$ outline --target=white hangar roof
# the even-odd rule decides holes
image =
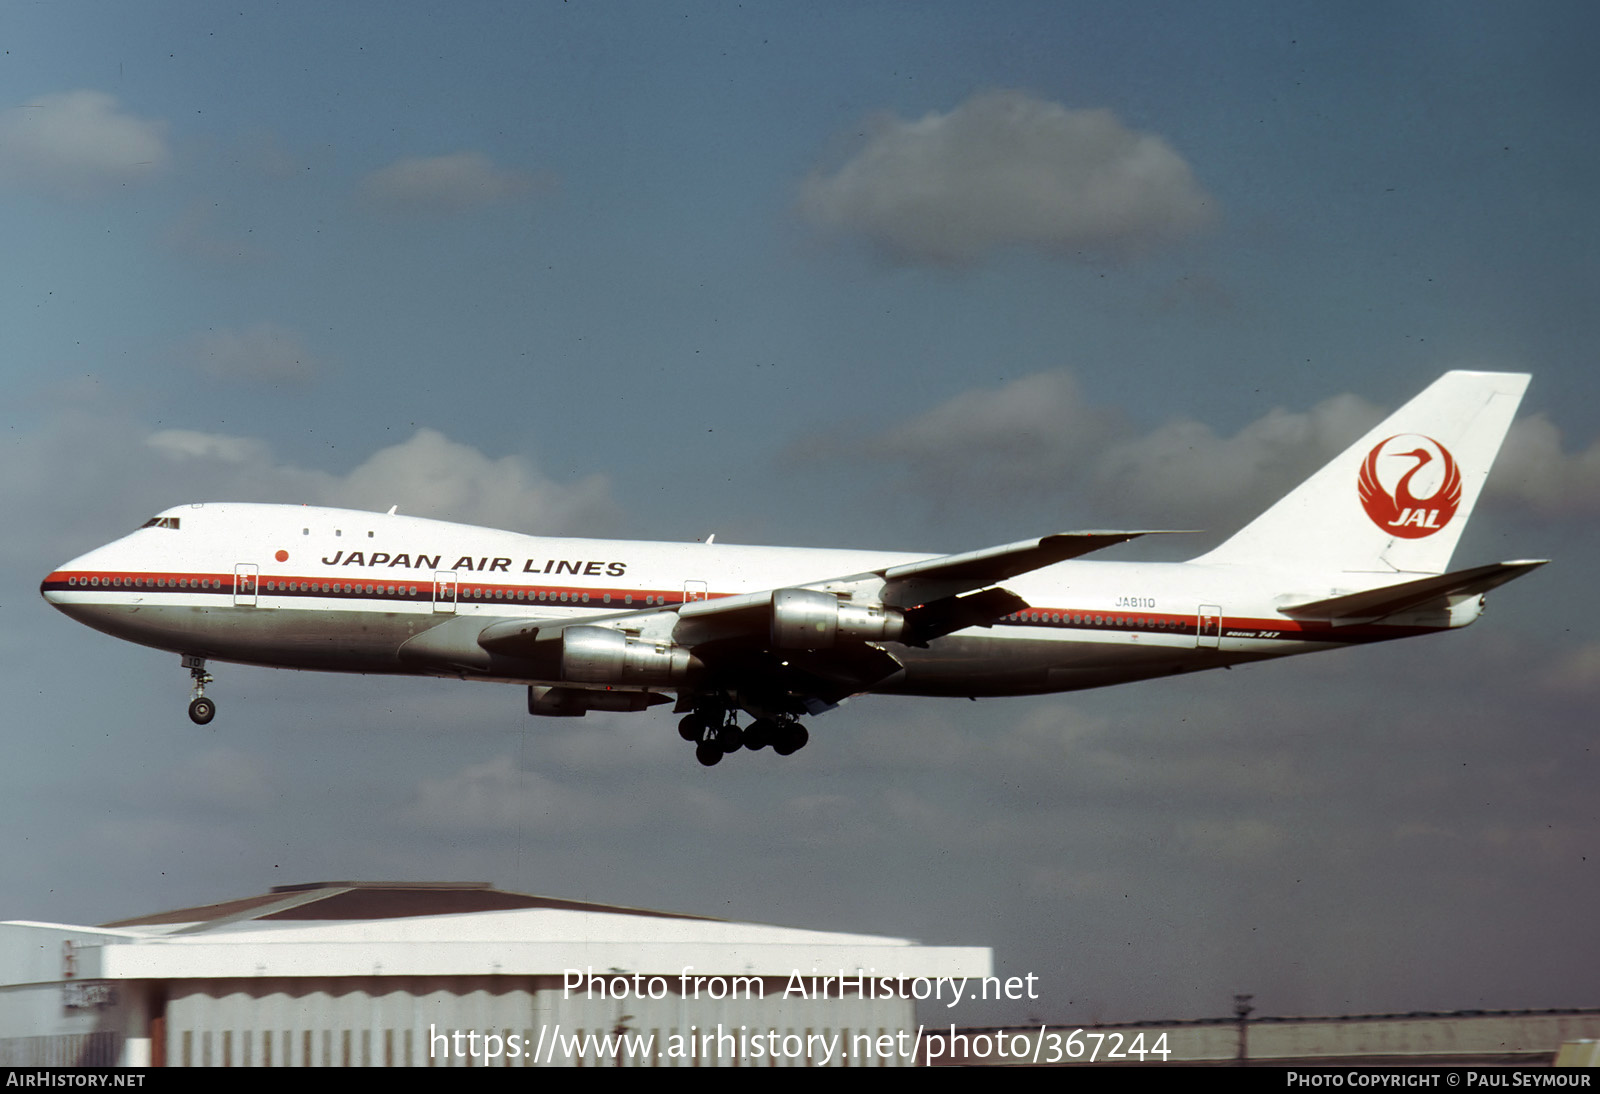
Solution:
[[[384,976],[559,975],[570,969],[679,976],[687,966],[694,975],[790,976],[794,971],[831,975],[864,973],[881,978],[991,976],[992,951],[979,947],[929,947],[901,938],[804,930],[498,891],[486,883],[327,882],[274,888],[267,894],[88,927],[20,922],[0,924],[12,944],[0,946],[0,984],[60,980],[62,944],[74,946],[74,977],[89,979]]]

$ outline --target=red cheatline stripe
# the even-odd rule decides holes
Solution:
[[[456,580],[453,584],[458,604],[536,604],[615,608],[664,606],[684,602],[684,593],[642,589],[536,585],[531,586]],[[118,571],[62,572],[49,574],[42,589],[78,592],[195,593],[232,597],[236,592],[234,573]],[[255,594],[259,597],[379,598],[433,601],[435,582],[415,576],[404,583],[390,579],[354,581],[270,574],[255,575]]]
[[[686,602],[683,592],[568,586],[524,586],[456,580],[456,604],[536,605],[620,609],[674,605]],[[74,572],[57,571],[45,578],[42,589],[79,592],[200,593],[232,598],[235,593],[235,573],[116,571]],[[1133,632],[1193,637],[1200,623],[1200,616],[1149,612],[1138,614],[1063,608],[1033,608],[995,620],[998,625],[1096,632]],[[1222,637],[1345,642],[1349,643],[1389,639],[1434,632],[1443,628],[1370,624],[1335,627],[1325,622],[1222,616]],[[321,577],[257,575],[255,585],[256,597],[366,598],[430,602],[436,599],[433,580],[328,581]],[[710,593],[708,600],[733,594]]]

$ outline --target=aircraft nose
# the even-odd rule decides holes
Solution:
[[[124,568],[121,556],[115,545],[106,545],[64,563],[43,578],[40,587],[41,596],[53,607],[74,621],[104,632],[121,635],[130,609],[123,601],[125,597],[108,598],[100,594],[111,592],[113,579],[106,574]]]
[[[72,568],[70,563],[53,571],[42,580],[40,587],[41,596],[49,603],[59,606],[62,602],[64,593],[67,588],[66,572]]]
[[[59,608],[76,600],[72,595],[78,590],[80,575],[87,571],[105,568],[103,558],[98,557],[105,548],[100,548],[66,562],[45,576],[40,585],[40,593],[46,601]]]

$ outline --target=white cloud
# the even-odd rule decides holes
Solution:
[[[254,438],[172,429],[150,434],[145,444],[169,465],[161,480],[173,481],[171,464],[180,464],[193,498],[296,502],[381,511],[395,504],[409,514],[504,528],[538,528],[543,535],[602,529],[614,520],[607,479],[594,474],[568,486],[552,481],[519,456],[494,458],[425,427],[404,442],[378,450],[344,476],[275,462],[268,445]]]
[[[1106,518],[1226,531],[1263,510],[1378,422],[1385,410],[1351,393],[1328,398],[1303,411],[1274,409],[1230,435],[1219,435],[1209,424],[1180,418],[1143,430],[1118,410],[1087,403],[1076,381],[1065,372],[1030,375],[993,389],[970,390],[888,430],[878,442],[837,448],[852,457],[866,456],[902,467],[919,493],[947,505],[953,498],[962,506],[1061,505],[1064,497],[1076,493]],[[1580,449],[1566,447],[1560,430],[1541,414],[1516,420],[1495,463],[1483,496],[1487,503],[1518,507],[1548,519],[1588,520],[1600,513],[1600,440]]]
[[[1275,501],[1381,419],[1381,409],[1352,394],[1328,398],[1303,413],[1276,408],[1230,437],[1219,437],[1208,425],[1180,419],[1142,435],[1128,436],[1096,457],[1091,468],[1094,490],[1099,497],[1135,499],[1155,511],[1214,519],[1220,509],[1243,502],[1255,509]]]
[[[890,431],[871,453],[904,465],[936,496],[987,499],[999,505],[1046,500],[1056,503],[1069,489],[1088,493],[1103,510],[1133,519],[1198,522],[1220,527],[1273,501],[1382,417],[1380,409],[1350,394],[1329,399],[1302,413],[1276,409],[1227,438],[1202,423],[1181,419],[1141,432],[1118,411],[1088,404],[1072,376],[1059,372],[1027,376],[996,389],[967,391]]]
[[[935,466],[941,479],[975,459],[1005,470],[1008,478],[1044,484],[1065,473],[1084,456],[1103,447],[1126,428],[1118,415],[1085,403],[1075,379],[1066,372],[1030,375],[997,389],[968,391],[891,430],[882,445],[883,451],[926,466]]]
[[[174,460],[201,460],[224,464],[256,464],[270,462],[270,447],[255,439],[177,429],[168,429],[151,434],[146,443],[153,449]]]
[[[1571,453],[1563,452],[1561,431],[1543,415],[1534,415],[1514,423],[1486,486],[1486,496],[1515,501],[1546,517],[1596,514],[1600,510],[1600,441],[1592,442],[1587,449]]]
[[[567,486],[547,478],[520,457],[490,458],[471,446],[455,442],[435,430],[423,428],[407,441],[378,451],[343,478],[334,481],[328,492],[328,504],[381,508],[400,502],[406,511],[420,515],[449,515],[451,519],[504,528],[531,527],[546,535],[609,524],[613,512],[606,477],[594,474]]]
[[[512,199],[531,189],[532,181],[528,174],[496,167],[483,153],[459,152],[437,157],[405,157],[370,174],[361,185],[362,198],[375,210],[390,214],[448,215]]]
[[[293,331],[271,324],[262,323],[243,330],[220,329],[204,332],[192,337],[183,353],[196,370],[220,379],[252,381],[270,384],[303,384],[309,382],[322,366],[306,349]]]
[[[115,97],[89,89],[43,96],[0,113],[0,181],[83,197],[121,185],[146,181],[162,173],[170,164],[165,122],[137,118],[120,110]]]
[[[607,477],[596,473],[564,483],[548,478],[525,456],[492,456],[424,427],[402,442],[376,450],[345,474],[300,466],[277,455],[269,443],[251,436],[176,428],[151,430],[119,414],[79,410],[42,421],[33,429],[0,438],[0,507],[27,515],[10,529],[7,548],[14,567],[24,570],[56,564],[122,528],[129,530],[160,509],[187,502],[238,501],[320,504],[381,512],[396,504],[403,514],[546,534],[604,535],[620,522]]]
[[[800,210],[817,225],[861,234],[896,262],[971,265],[993,249],[1022,244],[1060,255],[1136,253],[1184,239],[1215,220],[1215,203],[1196,182],[1188,164],[1162,137],[1130,130],[1108,110],[1072,110],[1016,92],[991,92],[976,96],[946,114],[931,113],[913,122],[886,115],[870,120],[863,145],[836,172],[814,172],[802,185]]]

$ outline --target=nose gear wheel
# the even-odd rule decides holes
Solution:
[[[205,697],[205,686],[215,680],[206,670],[204,657],[183,656],[182,661],[183,667],[188,668],[193,682],[191,701],[188,708],[188,714],[192,722],[198,725],[205,725],[211,722],[215,715],[217,707],[215,702]]]

